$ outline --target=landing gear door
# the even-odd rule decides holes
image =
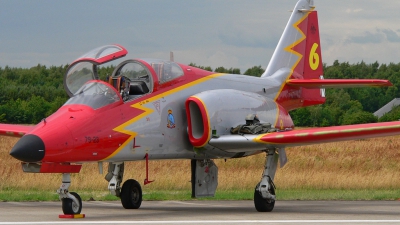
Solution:
[[[208,196],[214,197],[216,189],[218,185],[218,168],[212,160],[193,160],[192,162],[192,173],[192,196],[197,198],[198,197],[210,197]]]
[[[119,45],[107,45],[92,50],[77,59],[68,67],[66,72],[64,76],[64,86],[65,90],[70,97],[74,96],[77,90],[83,86],[87,81],[92,80],[98,80],[99,78],[97,68],[100,65],[114,60],[123,57],[128,53],[126,49]]]

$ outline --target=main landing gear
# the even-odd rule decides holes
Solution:
[[[278,161],[278,154],[276,154],[275,150],[268,150],[266,159],[265,166],[261,181],[256,185],[254,193],[254,204],[257,211],[262,212],[271,212],[274,207],[276,198],[275,191],[275,186],[273,181],[277,167]]]

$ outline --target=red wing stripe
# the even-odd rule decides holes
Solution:
[[[21,137],[33,129],[34,125],[23,125],[5,124],[0,124],[0,135],[4,136],[8,136]]]
[[[363,138],[367,138],[387,136],[400,134],[400,122],[387,122],[383,123],[375,123],[355,125],[341,126],[330,127],[322,128],[315,128],[282,132],[272,133],[267,134],[260,137],[259,138],[260,141],[265,143],[289,146],[293,146],[328,142],[339,141],[351,140]]]

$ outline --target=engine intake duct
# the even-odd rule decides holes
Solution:
[[[207,143],[210,138],[210,128],[208,114],[206,110],[205,106],[201,99],[194,96],[190,96],[186,101],[186,109],[188,121],[188,126],[189,140],[191,144],[195,147],[202,147],[207,144]]]

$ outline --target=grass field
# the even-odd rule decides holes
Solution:
[[[400,136],[361,140],[287,148],[287,154],[289,161],[285,167],[278,169],[275,179],[277,189],[278,199],[309,199],[362,200],[379,199],[392,200],[400,198]],[[36,200],[57,200],[56,189],[61,185],[61,174],[31,174],[23,173],[19,162],[8,155],[9,151],[18,139],[9,137],[0,137],[0,201],[23,200],[29,201]],[[215,160],[219,170],[219,184],[216,195],[216,199],[252,199],[253,191],[261,176],[264,164],[265,154],[261,154],[241,159]],[[166,160],[162,161],[150,161],[149,166],[150,179],[156,181],[143,187],[144,198],[149,200],[172,199],[190,199],[190,160]],[[84,164],[80,173],[71,175],[72,183],[70,190],[78,192],[85,199],[92,197],[96,199],[109,200],[117,198],[108,195],[107,182],[99,172],[96,164]],[[145,177],[145,162],[126,162],[124,180],[132,178],[142,182]]]

